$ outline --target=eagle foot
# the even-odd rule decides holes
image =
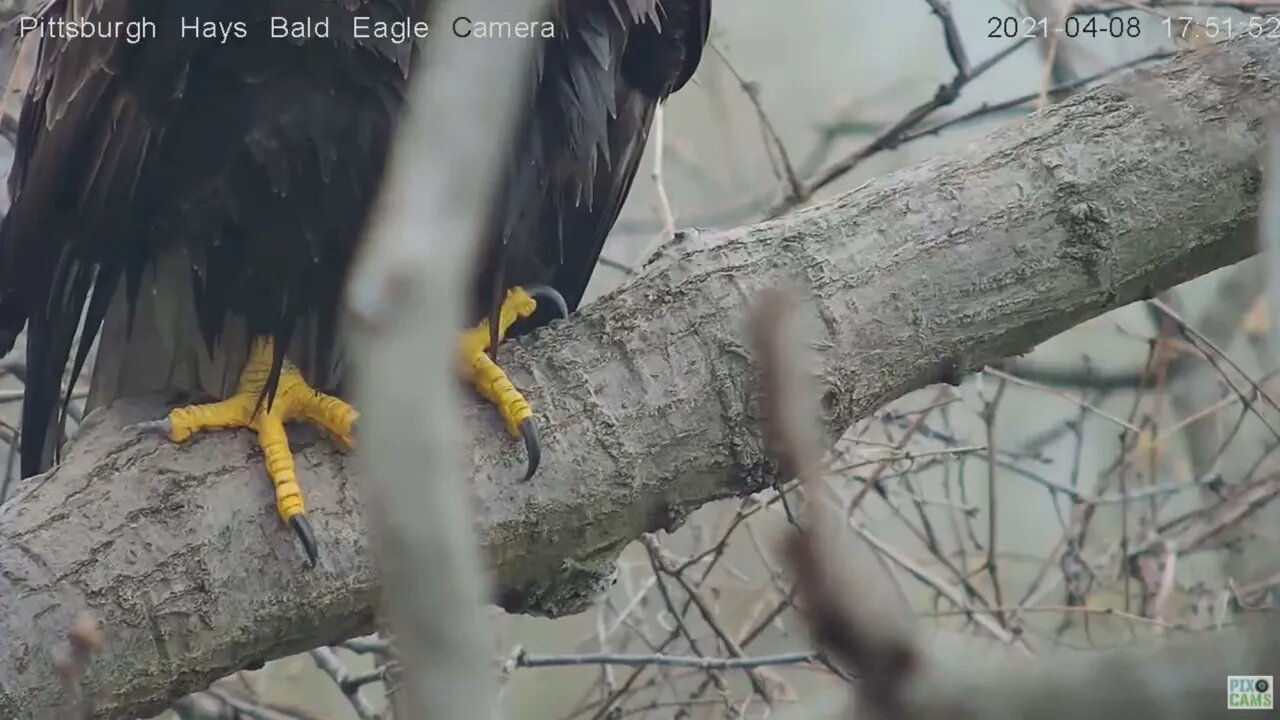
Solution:
[[[283,365],[274,399],[268,409],[263,391],[270,374],[273,358],[273,341],[269,338],[258,338],[254,343],[234,395],[218,402],[174,408],[165,419],[135,424],[132,428],[144,432],[163,432],[173,442],[181,444],[197,432],[216,429],[250,429],[256,432],[270,478],[275,488],[277,514],[295,531],[313,568],[318,558],[317,545],[313,531],[305,516],[305,509],[294,462],[284,427],[286,423],[298,420],[308,421],[322,428],[345,450],[355,446],[355,424],[359,414],[352,406],[338,398],[315,390],[308,385],[297,368],[286,360]]]
[[[509,434],[524,441],[527,453],[527,468],[523,479],[527,481],[534,475],[540,463],[541,451],[538,428],[528,401],[515,387],[503,369],[493,360],[488,351],[492,350],[489,319],[486,319],[473,328],[463,332],[459,345],[459,358],[461,374],[483,398],[496,407]],[[518,319],[530,317],[537,309],[536,295],[556,305],[562,316],[567,316],[567,308],[563,299],[554,289],[546,286],[517,287],[508,290],[498,314],[498,341],[502,340],[510,328]]]

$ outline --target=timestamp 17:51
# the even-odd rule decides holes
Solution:
[[[1057,24],[1044,17],[1012,16],[990,16],[987,21],[989,38],[1044,38],[1058,34],[1071,38],[1088,37],[1136,38],[1142,35],[1142,21],[1137,15],[1101,17],[1095,15],[1083,16],[1072,15]],[[1209,16],[1201,20],[1191,16],[1165,17],[1160,20],[1166,37],[1188,40],[1208,40],[1227,39],[1242,35],[1258,38],[1280,39],[1280,15],[1239,17]]]
[[[1169,37],[1175,37],[1190,40],[1200,38],[1211,40],[1228,39],[1245,34],[1255,38],[1266,37],[1272,39],[1280,39],[1280,16],[1252,16],[1245,18],[1238,18],[1210,16],[1199,22],[1192,16],[1164,17],[1162,23]]]

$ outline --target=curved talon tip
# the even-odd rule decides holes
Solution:
[[[533,284],[522,286],[526,293],[535,300],[545,300],[554,305],[559,316],[559,319],[567,319],[569,315],[569,311],[565,300],[561,293],[551,286],[543,284]]]
[[[308,566],[314,568],[317,562],[318,556],[317,545],[314,534],[309,523],[304,514],[300,513],[290,517],[289,524],[301,542],[308,557]]]
[[[128,425],[123,429],[127,432],[145,434],[151,434],[170,435],[172,428],[172,423],[168,417],[157,420],[144,421]]]
[[[528,459],[527,469],[522,481],[528,481],[533,477],[540,463],[541,449],[537,424],[531,416],[520,422],[519,429],[526,448]]]

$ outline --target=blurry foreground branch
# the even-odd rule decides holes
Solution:
[[[797,304],[786,294],[765,289],[752,318],[751,348],[759,370],[765,439],[779,466],[801,481],[808,502],[805,522],[788,536],[785,549],[796,584],[800,611],[827,660],[848,669],[858,682],[847,717],[941,719],[1002,717],[1062,720],[1069,718],[1136,718],[1168,720],[1211,717],[1221,713],[1227,675],[1263,673],[1280,662],[1280,620],[1269,616],[1218,632],[1159,646],[1153,643],[1099,656],[1062,655],[1028,660],[992,653],[986,662],[976,661],[972,648],[959,654],[952,648],[930,652],[904,602],[894,595],[894,580],[876,560],[869,544],[856,535],[840,532],[846,523],[839,504],[817,500],[829,490],[822,475],[823,448],[812,422],[819,408],[807,362],[808,337],[787,320]]]
[[[460,464],[459,395],[454,378],[456,339],[463,326],[463,301],[490,210],[533,59],[534,39],[516,40],[488,46],[445,35],[425,46],[426,55],[412,81],[408,105],[366,239],[353,272],[349,292],[358,405],[362,408],[360,441],[367,474],[368,517],[383,579],[383,596],[404,669],[396,696],[399,716],[445,720],[473,720],[488,716],[498,687],[487,663],[494,642],[483,605],[491,587],[485,577]],[[528,18],[543,15],[544,0],[487,0],[490,15]],[[438,3],[431,22],[479,11],[474,0]]]
[[[755,492],[780,479],[764,450],[751,354],[745,347],[745,314],[759,290],[796,279],[812,290],[825,429],[830,440],[884,402],[930,382],[953,381],[987,361],[1018,353],[1088,318],[1252,254],[1260,183],[1256,157],[1280,87],[1280,61],[1270,40],[1244,40],[1178,57],[1152,70],[1078,95],[963,150],[881,178],[837,199],[767,222],[722,233],[679,233],[642,275],[570,320],[503,349],[504,363],[539,413],[545,447],[542,471],[528,484],[517,481],[524,456],[486,407],[469,404],[458,425],[475,428],[464,461],[476,498],[480,534],[508,610],[560,614],[577,611],[602,587],[619,550],[646,531],[677,526],[692,510],[714,499]],[[83,682],[104,696],[103,714],[141,716],[250,662],[304,650],[369,629],[381,587],[366,543],[354,461],[301,430],[295,448],[310,515],[325,552],[319,568],[307,572],[292,538],[271,511],[259,461],[246,434],[203,436],[181,447],[120,432],[122,424],[158,415],[159,400],[123,402],[87,418],[60,468],[20,486],[0,517],[0,717],[45,717],[63,693],[49,651],[77,612],[89,609],[101,620],[107,638]]]
[[[1226,676],[1262,674],[1280,663],[1280,617],[1252,618],[1236,627],[1160,645],[1149,640],[1125,651],[1105,654],[1041,656],[1030,661],[1003,653],[991,653],[985,662],[976,658],[972,647],[962,652],[946,647],[930,652],[905,603],[896,595],[894,579],[876,559],[871,546],[856,534],[840,532],[845,522],[839,503],[822,502],[816,497],[829,490],[820,471],[823,452],[809,418],[817,415],[817,393],[811,391],[803,346],[805,337],[785,317],[795,304],[779,293],[772,304],[762,304],[753,319],[752,347],[760,368],[762,405],[771,411],[764,422],[771,453],[803,483],[808,512],[804,525],[790,534],[785,548],[804,615],[814,639],[829,660],[851,671],[858,683],[848,718],[914,718],[919,720],[998,717],[1061,720],[1071,718],[1175,720],[1213,717],[1222,713]]]

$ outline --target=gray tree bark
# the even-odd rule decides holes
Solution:
[[[1076,323],[1252,254],[1260,184],[1257,155],[1280,92],[1280,60],[1271,41],[1246,39],[1190,54],[1069,99],[960,151],[872,181],[857,190],[774,221],[723,232],[682,232],[638,278],[564,322],[502,349],[502,360],[539,415],[545,447],[543,468],[530,483],[518,482],[524,453],[501,429],[489,409],[472,403],[459,421],[474,429],[466,458],[484,544],[508,611],[558,615],[578,611],[601,588],[620,549],[646,531],[676,527],[691,511],[712,500],[755,492],[779,479],[763,450],[752,363],[743,334],[749,300],[763,288],[793,281],[811,290],[816,310],[825,420],[831,439],[887,400],[1029,348]],[[124,434],[122,424],[163,414],[158,399],[121,401],[87,419],[61,467],[25,483],[0,512],[0,718],[50,717],[62,696],[49,656],[77,612],[88,609],[101,618],[108,636],[86,679],[102,696],[101,717],[144,716],[252,661],[277,657],[369,630],[380,587],[365,540],[355,463],[310,432],[298,431],[294,446],[313,524],[326,552],[318,569],[306,571],[292,537],[272,511],[270,488],[249,434],[214,434],[175,447],[159,437]]]

